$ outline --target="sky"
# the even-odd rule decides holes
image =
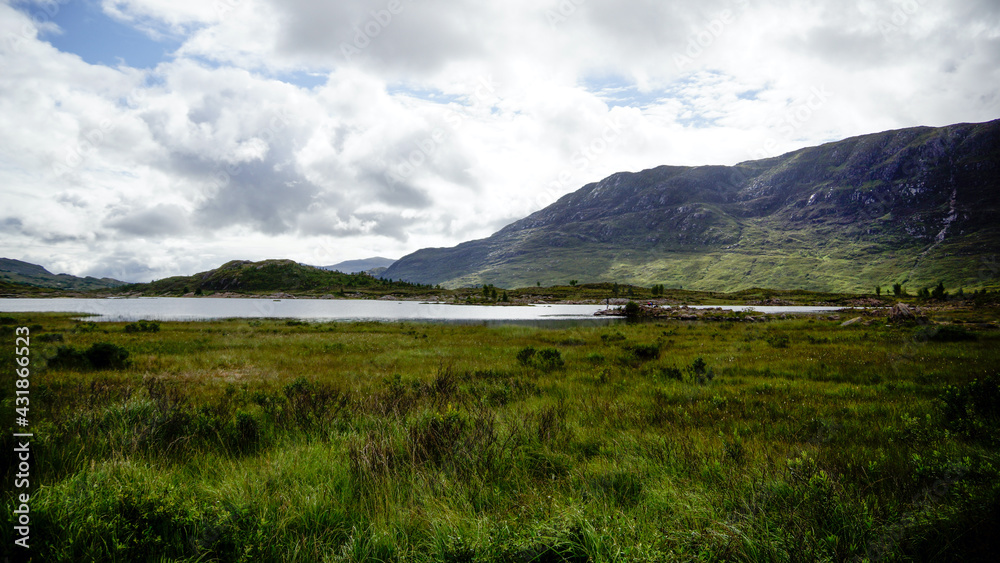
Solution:
[[[899,128],[988,121],[1000,117],[1000,2],[993,0],[663,0],[370,0],[0,0],[0,256],[37,263],[57,273],[146,281],[212,269],[231,259],[287,258],[316,266],[375,256],[397,258],[422,248],[448,246],[486,236],[589,183],[620,171],[637,171],[661,165],[729,165],[857,135]]]

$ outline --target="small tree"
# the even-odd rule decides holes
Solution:
[[[947,297],[948,293],[943,285],[943,282],[939,282],[939,283],[931,293],[931,297],[936,300],[943,300]]]
[[[877,285],[876,287],[875,285],[875,292],[877,296],[880,296],[881,294],[881,287]]]
[[[578,284],[578,280],[577,280],[574,279],[569,281],[570,286],[574,287]]]
[[[630,301],[625,305],[624,312],[626,317],[631,318],[635,318],[641,315],[641,309],[639,305],[632,301]]]
[[[902,295],[902,291],[903,291],[901,284],[897,283],[894,283],[892,287],[894,296],[898,297]]]

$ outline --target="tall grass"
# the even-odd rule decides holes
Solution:
[[[654,323],[560,329],[399,324],[290,324],[279,321],[161,323],[159,332],[128,330],[124,324],[83,325],[60,315],[22,315],[18,322],[42,325],[33,335],[62,334],[33,344],[32,417],[35,433],[31,540],[40,561],[657,561],[668,560],[803,561],[972,560],[994,552],[1000,517],[1000,457],[997,450],[996,375],[1000,360],[1000,331],[977,328],[973,337],[943,342],[922,337],[906,327],[850,326],[823,320],[792,319],[761,324]],[[113,367],[62,363],[41,367],[61,349],[88,350],[127,350],[127,361]],[[13,419],[13,384],[5,373],[2,416]],[[12,519],[12,496],[4,493],[4,514]],[[4,456],[3,479],[12,479],[14,467]],[[10,525],[3,530],[4,550],[13,546]],[[6,347],[0,355],[7,366],[14,356]],[[2,447],[13,448],[8,432]]]

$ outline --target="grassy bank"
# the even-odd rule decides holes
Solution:
[[[1000,458],[998,454],[1000,331],[966,323],[929,327],[841,325],[825,319],[790,319],[758,324],[665,322],[568,329],[367,323],[317,324],[268,320],[140,324],[76,322],[66,315],[13,315],[13,326],[31,326],[33,451],[32,544],[39,560],[408,561],[974,560],[995,554],[1000,516]],[[2,416],[13,421],[14,336],[4,330]],[[951,312],[952,320],[995,320],[997,312]],[[13,458],[2,457],[4,483],[13,482]],[[3,526],[3,550],[13,549],[12,526]],[[12,494],[5,488],[3,514],[12,522]],[[5,452],[15,447],[9,431],[2,437]]]

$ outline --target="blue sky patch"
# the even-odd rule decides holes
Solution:
[[[643,109],[659,103],[664,97],[663,92],[655,91],[643,92],[639,90],[635,83],[619,76],[611,75],[604,76],[593,76],[585,77],[580,84],[588,91],[596,95],[610,107],[632,107]]]
[[[76,0],[58,4],[58,12],[51,17],[36,6],[23,4],[16,7],[26,14],[40,14],[42,19],[52,22],[59,26],[61,33],[42,33],[41,39],[48,42],[61,51],[78,55],[89,64],[117,67],[123,64],[135,68],[152,68],[161,62],[172,59],[171,54],[180,46],[181,41],[175,38],[154,39],[144,32],[108,16],[102,10],[97,0]]]
[[[448,94],[436,89],[429,89],[416,87],[412,87],[401,84],[387,86],[387,93],[392,96],[399,95],[409,96],[413,98],[441,104],[458,103],[463,105],[467,105],[467,96]]]
[[[316,87],[325,85],[328,81],[329,77],[327,74],[321,73],[302,71],[286,72],[278,73],[270,77],[274,79],[306,89],[311,89]]]

